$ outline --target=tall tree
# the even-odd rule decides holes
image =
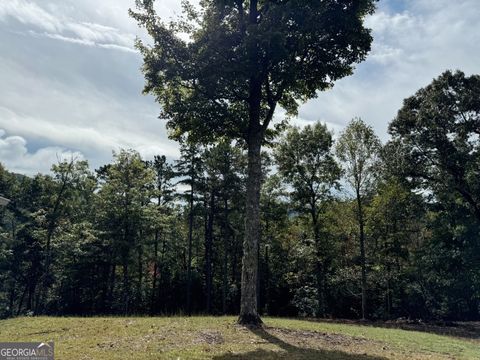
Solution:
[[[299,102],[315,97],[318,91],[330,88],[336,80],[352,73],[354,64],[364,60],[369,50],[372,39],[369,30],[364,27],[365,16],[373,12],[375,0],[281,1],[238,0],[234,1],[201,1],[199,11],[188,5],[184,7],[186,19],[167,24],[155,14],[154,0],[137,0],[138,12],[129,12],[148,32],[154,41],[152,47],[138,41],[138,47],[144,56],[145,91],[154,94],[162,107],[162,116],[166,119],[174,137],[188,132],[196,138],[208,141],[224,135],[245,141],[248,152],[248,173],[246,199],[245,233],[243,252],[241,302],[239,322],[245,324],[261,324],[257,309],[258,244],[260,233],[261,147],[266,136],[271,134],[268,129],[278,104],[292,116],[296,113]]]
[[[423,227],[425,212],[422,196],[413,192],[396,178],[392,177],[380,182],[377,193],[373,198],[367,209],[368,215],[366,221],[366,226],[372,239],[371,250],[371,260],[374,269],[371,273],[379,287],[375,295],[381,298],[384,304],[382,311],[377,310],[378,316],[383,312],[385,318],[399,317],[399,304],[402,300],[402,289],[407,281],[406,275],[409,271],[411,260],[416,252],[423,245],[418,243]],[[379,294],[384,290],[384,295]]]
[[[153,161],[148,163],[155,173],[155,178],[153,194],[154,199],[156,202],[156,212],[154,228],[153,255],[153,269],[150,302],[150,313],[153,314],[156,307],[157,293],[157,278],[159,274],[159,249],[160,243],[166,241],[166,234],[164,220],[170,210],[169,205],[173,199],[174,191],[172,180],[174,176],[174,172],[172,167],[167,161],[166,156],[155,156]]]
[[[365,124],[359,117],[351,121],[338,140],[336,147],[336,152],[339,159],[343,162],[346,179],[354,191],[357,207],[356,207],[359,232],[360,258],[361,266],[362,318],[365,319],[367,315],[367,263],[365,245],[365,202],[367,197],[372,194],[372,191],[375,185],[376,173],[378,165],[381,144],[372,127]]]
[[[176,176],[181,178],[178,184],[186,185],[188,188],[182,196],[188,203],[188,229],[187,252],[187,275],[186,298],[186,313],[191,316],[192,308],[191,298],[192,278],[192,268],[193,232],[195,212],[194,206],[196,198],[196,192],[198,192],[203,175],[203,163],[201,147],[187,138],[182,140],[180,152],[182,157],[176,162],[175,166]]]
[[[435,194],[443,192],[455,192],[459,194],[470,208],[472,213],[480,224],[480,75],[473,75],[468,77],[462,72],[458,71],[454,73],[447,71],[426,87],[418,91],[414,96],[407,98],[397,116],[390,125],[389,131],[392,136],[392,144],[399,147],[398,156],[403,160],[399,169],[401,174],[412,182],[413,186],[431,191]]]
[[[317,288],[318,302],[317,316],[325,316],[325,249],[325,241],[322,242],[322,221],[321,216],[324,206],[331,194],[332,189],[337,186],[341,171],[333,156],[332,149],[333,141],[332,136],[325,125],[318,122],[312,126],[308,125],[303,129],[292,127],[280,142],[275,152],[275,156],[280,173],[293,188],[292,199],[298,210],[309,215],[311,219],[312,229],[315,244]]]
[[[227,313],[228,279],[228,268],[229,256],[234,248],[233,237],[235,231],[232,227],[232,210],[239,205],[237,199],[242,197],[244,191],[242,178],[244,173],[244,158],[242,149],[233,145],[229,139],[224,138],[206,151],[204,155],[206,168],[206,194],[210,197],[209,216],[207,225],[205,248],[206,252],[205,261],[208,266],[207,259],[213,251],[208,247],[212,245],[213,225],[213,217],[220,226],[221,249],[216,253],[222,253],[222,262],[220,270],[222,276],[221,280],[222,284],[222,312]],[[206,281],[207,295],[209,287],[209,281]],[[206,270],[206,279],[208,273]]]
[[[281,177],[277,174],[267,176],[262,187],[261,201],[262,221],[263,221],[262,234],[264,258],[263,259],[263,277],[261,283],[264,287],[260,287],[260,302],[259,306],[261,310],[270,315],[274,314],[278,311],[277,304],[288,302],[288,297],[280,294],[275,290],[283,288],[280,284],[282,281],[282,271],[272,270],[276,264],[280,264],[285,265],[281,247],[282,238],[288,230],[289,224],[289,210],[288,193],[285,188],[285,184]]]
[[[51,285],[52,281],[51,267],[52,263],[52,241],[55,231],[59,225],[60,221],[63,217],[68,217],[68,210],[71,209],[75,199],[75,195],[80,189],[82,182],[91,175],[88,169],[88,161],[78,161],[73,158],[69,160],[64,160],[52,166],[53,180],[50,184],[52,186],[50,198],[46,193],[45,199],[47,202],[45,208],[45,259],[44,272],[39,287],[38,300],[36,306],[36,312],[44,311],[46,293]]]
[[[122,150],[118,153],[114,153],[114,163],[105,169],[104,182],[99,193],[101,221],[104,227],[104,231],[108,233],[112,240],[113,255],[117,257],[122,268],[121,308],[123,313],[127,314],[131,312],[133,303],[131,282],[133,270],[131,265],[132,261],[132,250],[139,246],[143,240],[140,234],[146,220],[146,206],[149,202],[151,193],[148,189],[154,181],[155,174],[140,157],[139,152]],[[112,265],[112,291],[115,278],[115,269],[116,265],[115,261]]]

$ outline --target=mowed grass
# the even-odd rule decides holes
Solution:
[[[63,318],[51,317],[23,317],[0,321],[0,341],[55,341],[55,359],[217,359],[221,360],[238,359],[359,359],[363,360],[390,359],[480,359],[480,341],[476,339],[465,339],[420,332],[357,325],[272,318],[264,318],[265,326],[261,329],[250,329],[236,325],[234,317],[126,317]]]

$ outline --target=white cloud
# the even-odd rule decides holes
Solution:
[[[141,96],[143,80],[140,70],[141,58],[133,48],[133,40],[139,30],[137,24],[128,17],[128,8],[134,6],[134,0],[62,0],[13,0],[0,2],[0,43],[9,48],[9,52],[0,52],[0,127],[28,142],[22,147],[9,144],[10,160],[14,151],[18,152],[18,166],[12,161],[6,162],[9,168],[28,173],[47,170],[55,158],[52,154],[67,149],[73,152],[81,152],[94,168],[111,161],[111,151],[123,148],[137,149],[147,159],[159,154],[177,158],[178,148],[174,142],[167,139],[165,123],[157,119],[159,108],[152,98]],[[158,12],[166,15],[165,9],[170,10],[170,5],[164,1]],[[27,160],[41,155],[45,158],[45,163]],[[172,1],[172,9],[179,7],[179,1]],[[101,51],[102,48],[121,51]]]
[[[403,99],[414,94],[418,89],[425,86],[447,69],[460,69],[468,74],[480,72],[480,49],[478,45],[480,41],[480,7],[477,0],[460,0],[455,2],[446,0],[404,0],[405,11],[395,12],[393,2],[386,1],[380,3],[380,7],[374,15],[368,18],[367,23],[373,30],[374,41],[371,53],[365,62],[359,65],[353,76],[338,81],[333,90],[320,94],[318,98],[309,102],[300,109],[300,116],[309,122],[320,119],[344,126],[352,117],[359,116],[372,125],[385,141],[387,137],[387,126],[401,106]]]
[[[79,38],[64,36],[60,34],[50,33],[40,33],[30,30],[29,33],[35,36],[43,36],[52,39],[59,40],[75,44],[83,45],[88,46],[94,46],[102,48],[109,49],[119,50],[132,53],[138,53],[138,51],[130,47],[114,44],[105,44],[97,43],[91,40],[83,38]]]
[[[163,154],[172,157],[178,156],[178,148],[173,142],[166,140],[166,136],[159,136],[162,132],[162,123],[158,121],[158,131],[150,132],[146,129],[135,129],[116,126],[109,121],[102,122],[96,126],[88,125],[73,121],[56,122],[40,118],[35,118],[18,114],[6,108],[0,107],[0,125],[7,129],[9,133],[21,134],[28,138],[34,138],[43,143],[50,143],[58,145],[62,149],[66,148],[81,152],[90,162],[94,168],[110,161],[112,149],[116,151],[122,148],[136,149],[145,159],[151,159],[155,155]],[[34,166],[28,172],[35,172],[36,162],[30,162],[26,164]],[[121,123],[120,114],[117,119]],[[0,159],[4,158],[0,154]]]
[[[7,136],[4,130],[0,129],[0,157],[2,164],[6,166],[10,171],[29,175],[33,175],[38,172],[44,173],[48,173],[52,164],[62,160],[74,158],[79,160],[83,159],[83,155],[79,152],[73,152],[64,148],[56,146],[50,146],[42,148],[34,152],[29,152],[27,146],[27,142],[23,137],[17,136]]]
[[[136,58],[131,62],[130,56],[118,54],[107,56],[100,51],[93,48],[89,56],[79,52],[78,58],[70,58],[69,49],[62,45],[62,49],[53,57],[47,56],[44,61],[40,53],[33,69],[28,56],[27,62],[4,59],[0,56],[0,77],[2,81],[0,88],[0,127],[5,129],[11,134],[16,134],[25,138],[82,152],[94,168],[110,161],[112,149],[131,148],[139,150],[142,155],[148,158],[162,154],[172,158],[178,156],[178,149],[175,143],[167,139],[165,123],[157,118],[159,110],[152,97],[141,96],[142,76],[139,70],[140,59]],[[39,43],[40,49],[45,46]]]
[[[62,27],[61,21],[51,14],[33,2],[22,0],[11,0],[0,2],[0,20],[5,21],[10,17],[14,18],[23,24],[34,25],[52,32],[60,31]]]
[[[418,27],[420,19],[408,11],[404,11],[401,13],[392,13],[391,10],[380,10],[371,16],[366,20],[366,25],[373,29],[375,37],[379,37],[387,38],[393,35],[396,35],[399,28],[403,28],[405,31],[409,31]]]
[[[76,20],[68,16],[61,12],[54,12],[58,7],[50,6],[50,12],[48,6],[42,7],[31,1],[25,0],[11,0],[0,2],[0,21],[6,22],[12,18],[25,25],[31,26],[42,31],[37,31],[30,29],[29,33],[38,36],[46,36],[50,38],[74,43],[82,45],[97,46],[110,49],[125,50],[134,52],[134,43],[135,35],[130,33],[125,33],[114,27],[104,25],[85,21],[86,22]],[[49,5],[47,1],[45,5]]]
[[[12,149],[17,149],[19,163],[29,173],[48,168],[50,164],[24,160],[42,156],[56,161],[55,151],[81,152],[95,167],[111,160],[111,151],[124,147],[138,149],[146,158],[160,153],[175,158],[178,154],[177,145],[167,139],[164,122],[157,119],[159,107],[151,97],[141,97],[143,78],[140,71],[141,57],[133,51],[133,40],[136,35],[143,37],[144,33],[128,15],[128,8],[133,7],[135,0],[0,0],[0,42],[7,50],[0,53],[0,128],[6,129],[8,134],[20,136],[9,140],[10,158]],[[477,0],[384,0],[379,3],[379,9],[366,23],[373,29],[374,41],[372,51],[366,62],[359,65],[353,76],[338,81],[332,90],[324,93],[301,107],[299,117],[292,122],[301,125],[321,120],[338,134],[351,118],[359,116],[372,125],[385,141],[387,137],[386,127],[400,107],[404,98],[411,95],[446,69],[461,69],[469,73],[480,73],[480,21],[480,7]],[[157,13],[166,19],[180,11],[180,0],[156,0]],[[280,111],[275,117],[280,120],[283,115]],[[20,166],[8,162],[18,170]],[[402,10],[395,9],[400,2]]]

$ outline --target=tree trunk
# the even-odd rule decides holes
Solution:
[[[257,295],[257,311],[259,315],[261,314],[262,310],[262,304],[261,291],[262,293],[261,284],[262,271],[261,262],[262,264],[260,249],[260,238],[257,244],[257,264],[258,262],[257,269],[258,267],[257,276],[257,286],[256,284],[257,290],[256,289]]]
[[[26,294],[28,290],[28,286],[27,284],[23,292],[22,293],[19,303],[16,315],[18,316],[20,315],[24,300]]]
[[[320,231],[316,212],[312,210],[312,215],[314,235],[316,260],[316,271],[317,293],[318,306],[317,311],[317,317],[325,318],[325,305],[324,282],[324,271],[325,273],[324,265],[322,259],[322,249],[320,235]]]
[[[124,314],[127,316],[130,310],[129,304],[130,302],[130,282],[129,278],[128,259],[128,254],[123,254],[122,258],[123,274],[123,294],[124,300],[123,298],[124,306]]]
[[[388,271],[387,280],[386,299],[386,308],[387,318],[390,319],[391,317],[392,297],[392,292],[390,282],[391,284],[390,266],[388,266],[388,268],[387,273]]]
[[[238,243],[237,245],[238,238],[234,232],[233,234],[232,246],[231,255],[231,264],[232,262],[231,271],[232,269],[231,276],[231,282],[237,286],[239,282],[239,278],[237,270],[238,266]]]
[[[192,247],[193,225],[193,203],[194,199],[193,182],[193,178],[192,180],[191,189],[190,193],[189,206],[189,223],[188,238],[187,273],[187,295],[186,293],[187,299],[187,315],[191,317],[191,275],[192,253]]]
[[[107,312],[106,310],[108,295],[109,278],[110,272],[110,262],[106,262],[102,264],[102,268],[101,272],[102,272],[101,280],[102,284],[101,291],[101,298],[99,301],[98,309],[98,313],[104,314]]]
[[[155,304],[156,284],[157,280],[158,264],[158,244],[159,236],[159,232],[158,228],[155,232],[154,247],[154,266],[152,278],[152,287],[151,291],[150,308],[150,314],[153,315],[154,313]]]
[[[29,287],[28,294],[27,309],[25,310],[30,311],[33,309],[35,292],[36,287],[36,283],[31,283]]]
[[[130,235],[129,216],[128,205],[129,201],[127,196],[127,200],[125,204],[125,223],[124,227],[123,240],[121,254],[123,273],[123,298],[124,314],[127,315],[130,310],[130,297],[131,293],[130,284],[129,265],[130,255],[130,246],[131,242]]]
[[[260,234],[260,195],[262,170],[261,165],[261,148],[264,132],[260,121],[261,115],[262,81],[260,70],[260,51],[257,43],[249,42],[247,51],[251,67],[250,71],[248,108],[249,112],[249,124],[247,137],[248,151],[248,172],[246,194],[245,223],[245,230],[243,248],[240,309],[239,324],[257,326],[263,323],[258,315],[257,302],[258,251],[258,246]],[[251,0],[249,4],[249,27],[256,28],[258,19],[258,0]]]
[[[15,282],[13,281],[12,280],[10,284],[9,299],[9,314],[12,315],[13,315],[13,311],[16,298],[16,293]]]
[[[270,294],[270,278],[269,257],[269,247],[268,243],[265,247],[265,299],[264,303],[265,303],[264,313],[268,315],[270,310],[268,304],[269,306]]]
[[[137,287],[137,291],[136,298],[137,298],[135,306],[136,310],[139,311],[143,308],[143,254],[143,246],[140,244],[138,247],[138,274]],[[140,236],[141,236],[142,239],[142,233]]]
[[[367,284],[366,263],[365,240],[364,227],[363,210],[363,206],[361,196],[359,190],[357,188],[357,202],[358,218],[359,226],[360,248],[361,274],[361,281],[362,303],[362,320],[366,319],[367,307]]]
[[[224,201],[224,209],[223,236],[223,259],[222,290],[222,313],[225,314],[227,313],[227,303],[228,281],[228,273],[227,275],[228,267],[228,242],[229,238],[228,233],[229,235],[228,218],[228,199],[225,194]]]
[[[258,251],[257,251],[260,234],[260,198],[261,176],[261,153],[262,131],[255,127],[251,127],[249,132],[248,151],[248,173],[246,199],[245,236],[243,246],[242,277],[241,284],[241,295],[240,314],[238,322],[245,325],[258,325],[262,323],[257,311],[257,287],[258,265]]]
[[[211,302],[212,294],[212,256],[213,234],[214,217],[215,209],[215,195],[213,190],[210,195],[209,213],[208,216],[206,232],[205,243],[205,269],[206,291],[206,310],[209,315],[212,311],[212,300]]]
[[[158,306],[157,306],[161,311],[166,312],[167,310],[167,301],[165,301],[165,296],[163,296],[164,292],[164,286],[163,286],[165,270],[165,259],[167,247],[167,238],[164,234],[164,236],[162,236],[162,247],[159,265],[158,267],[159,269],[158,281],[159,285],[158,287],[157,298],[162,300]],[[167,279],[168,277],[169,276],[165,276]]]
[[[109,284],[108,299],[108,303],[109,311],[112,311],[113,300],[114,296],[115,285],[116,277],[116,265],[114,261],[111,266],[110,279]]]

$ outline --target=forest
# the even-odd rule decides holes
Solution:
[[[260,212],[261,235],[255,250],[258,257],[257,302],[260,315],[331,318],[479,320],[480,292],[480,76],[448,71],[405,100],[396,117],[389,124],[390,139],[383,144],[368,123],[357,117],[340,133],[334,134],[320,122],[303,127],[285,126],[282,134],[265,143],[262,153]],[[207,145],[185,135],[181,137],[180,158],[171,160],[160,154],[151,160],[142,159],[137,151],[126,149],[114,152],[112,162],[92,171],[86,160],[71,158],[54,163],[50,173],[28,177],[0,168],[0,194],[11,201],[0,209],[0,317],[24,315],[94,315],[239,314],[248,164],[246,143],[222,137]]]

